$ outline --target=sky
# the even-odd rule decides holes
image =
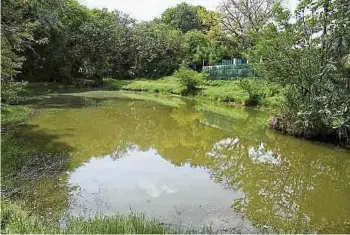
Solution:
[[[106,8],[110,10],[116,9],[121,11],[127,13],[138,20],[151,20],[156,17],[159,17],[165,9],[176,5],[182,2],[186,2],[193,5],[200,5],[210,10],[215,10],[216,8],[222,0],[78,0],[83,4],[91,8]],[[289,1],[288,5],[291,10],[294,10],[297,2],[297,0],[287,0]]]

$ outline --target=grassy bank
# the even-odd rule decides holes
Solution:
[[[251,79],[247,79],[228,81],[216,81],[206,80],[201,83],[194,95],[192,93],[191,97],[202,100],[210,100],[241,106],[255,106],[267,108],[275,108],[281,106],[283,99],[283,89],[277,85],[269,82],[263,79]],[[169,95],[183,95],[184,88],[180,85],[178,78],[171,76],[153,80],[149,79],[121,80],[108,78],[103,80],[103,87],[93,87],[95,88],[69,86],[60,84],[48,83],[29,83],[27,92],[30,100],[36,100],[48,94],[59,93],[72,93],[88,91],[98,91],[103,92],[103,90],[151,93]]]
[[[195,97],[206,99],[220,101],[218,102],[233,103],[239,105],[249,105],[253,97],[259,99],[251,106],[277,107],[281,104],[282,100],[281,88],[262,79],[244,79],[244,81],[248,83],[249,86],[242,86],[242,80],[228,81],[205,81],[201,84]],[[181,95],[182,89],[176,77],[167,77],[155,80],[140,79],[132,80],[127,80],[105,79],[103,85],[103,89],[115,90],[156,93]]]
[[[148,234],[156,234],[173,233],[167,228],[155,221],[148,221],[140,214],[121,215],[106,217],[96,217],[85,220],[80,217],[70,217],[65,220],[65,226],[60,227],[57,222],[55,223],[45,223],[41,217],[29,213],[18,204],[6,200],[2,200],[1,207],[1,233],[11,233],[9,234],[17,233],[26,234],[31,233],[64,234],[62,233],[71,234]]]

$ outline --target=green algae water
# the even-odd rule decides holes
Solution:
[[[40,186],[41,200],[54,209],[56,203],[64,201],[63,208],[69,215],[78,216],[111,215],[135,211],[143,213],[149,218],[183,229],[193,229],[199,231],[204,227],[220,232],[240,232],[245,233],[266,232],[313,233],[350,233],[350,152],[333,146],[282,135],[266,128],[268,113],[256,110],[223,106],[217,104],[170,98],[129,94],[125,95],[114,92],[88,92],[76,94],[60,95],[46,99],[35,106],[40,110],[28,123],[33,131],[52,137],[51,142],[41,138],[29,138],[32,144],[47,150],[58,148],[64,149],[70,160],[66,174],[59,183],[67,187],[52,187]],[[29,137],[31,133],[23,133]]]

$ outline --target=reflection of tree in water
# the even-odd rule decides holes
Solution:
[[[189,162],[193,166],[206,166],[210,163],[210,159],[205,157],[205,154],[210,151],[213,145],[219,140],[230,136],[230,131],[225,130],[215,127],[227,123],[224,129],[229,128],[230,120],[221,116],[217,116],[199,111],[190,105],[184,105],[178,108],[164,106],[156,103],[134,100],[135,101],[119,99],[118,102],[101,102],[99,106],[90,106],[83,108],[61,109],[54,113],[46,112],[33,121],[51,133],[59,134],[61,142],[70,143],[75,149],[72,160],[69,167],[73,169],[81,165],[81,163],[88,161],[91,156],[97,157],[109,154],[115,150],[114,156],[117,158],[125,154],[126,150],[129,146],[136,145],[141,151],[153,148],[166,159],[179,166]],[[248,115],[243,115],[246,121]]]
[[[350,231],[349,219],[350,213],[350,203],[349,199],[350,191],[349,177],[350,158],[344,158],[334,150],[330,151],[325,148],[323,153],[318,155],[313,152],[301,151],[297,149],[289,149],[287,158],[284,154],[268,149],[268,145],[261,143],[253,147],[249,141],[238,141],[238,139],[227,139],[217,143],[208,155],[214,161],[211,171],[213,178],[217,181],[225,184],[236,190],[240,190],[244,193],[245,197],[234,201],[233,206],[235,210],[240,212],[259,227],[268,226],[278,232],[315,232],[346,233]]]
[[[305,231],[311,227],[322,232],[349,232],[349,228],[344,225],[345,217],[349,215],[350,175],[349,155],[321,145],[311,144],[304,140],[297,140],[263,129],[265,121],[255,114],[241,115],[239,111],[229,118],[225,118],[213,113],[199,111],[187,106],[176,108],[140,101],[121,100],[111,104],[81,108],[65,109],[42,113],[41,118],[33,120],[49,133],[59,136],[59,141],[69,143],[74,149],[74,156],[70,164],[73,170],[92,156],[105,156],[115,150],[113,157],[117,159],[125,154],[129,148],[136,145],[141,152],[152,148],[169,161],[178,166],[189,162],[193,167],[201,166],[209,168],[214,179],[219,182],[226,182],[226,186],[243,192],[246,196],[233,205],[252,221],[262,225],[268,224],[283,231]],[[232,132],[236,134],[232,139]]]
[[[256,127],[257,116],[251,115],[246,116],[244,120],[236,119],[232,120],[234,133],[241,138],[231,138],[233,133],[213,127],[221,125],[223,120],[229,126],[228,121],[217,118],[212,121],[215,125],[210,125],[211,121],[205,113],[196,111],[187,106],[178,108],[162,107],[156,106],[152,108],[143,104],[134,103],[132,108],[121,107],[114,117],[118,121],[114,129],[117,134],[113,141],[117,143],[118,157],[125,153],[130,146],[136,145],[142,151],[152,148],[157,150],[160,155],[174,164],[179,166],[188,162],[193,166],[203,166],[210,169],[215,180],[222,183],[227,187],[242,191],[245,197],[233,203],[234,208],[259,225],[268,225],[281,232],[305,232],[309,231],[332,232],[348,232],[349,228],[344,225],[350,208],[347,196],[350,194],[349,177],[350,163],[343,153],[338,153],[333,149],[286,137]],[[258,142],[264,139],[264,143]]]
[[[124,115],[128,117],[128,122],[118,128],[118,135],[117,144],[115,148],[115,155],[119,157],[127,152],[130,146],[136,145],[140,151],[144,151],[153,148],[164,158],[168,160],[175,165],[180,166],[188,162],[193,166],[205,166],[209,164],[210,159],[205,157],[206,152],[210,151],[214,143],[228,134],[216,128],[202,124],[202,114],[187,106],[179,108],[174,108],[165,113],[163,109],[147,109],[137,113],[137,106],[134,111],[125,110]]]
[[[116,149],[112,151],[113,152],[109,155],[112,159],[117,160],[124,156],[129,152],[131,152],[136,149],[138,149],[138,146],[121,140],[117,145]]]

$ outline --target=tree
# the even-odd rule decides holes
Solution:
[[[205,47],[209,47],[210,43],[206,34],[205,35],[202,31],[196,30],[191,30],[184,35],[182,44],[184,55],[183,59],[183,63],[192,68],[196,70],[200,70],[203,63],[203,60],[208,61],[209,57],[209,54],[203,53],[201,53],[201,50]]]
[[[125,77],[130,69],[131,65],[129,55],[131,32],[135,21],[127,15],[119,11],[109,12],[105,9],[99,10],[97,9],[91,10],[83,6],[74,0],[66,0],[57,11],[59,23],[48,28],[48,43],[43,45],[36,45],[34,48],[35,53],[26,53],[26,57],[31,58],[24,63],[23,76],[30,81],[54,81],[66,83],[78,83],[83,79],[91,79],[100,82],[103,76],[108,76]]]
[[[138,24],[133,30],[132,43],[133,52],[131,56],[135,59],[131,71],[134,76],[148,77],[153,78],[172,74],[179,66],[181,59],[181,32],[165,24],[154,22],[146,22]]]
[[[47,44],[47,36],[45,33],[37,34],[37,32],[46,32],[47,25],[56,23],[57,18],[55,17],[54,8],[60,5],[59,1],[53,1],[49,4],[40,0],[16,1],[5,0],[1,2],[1,81],[2,85],[1,94],[1,99],[3,103],[16,104],[24,100],[20,95],[25,89],[26,83],[17,82],[19,75],[22,72],[23,64],[27,58],[27,52],[35,53],[34,49],[35,45],[43,44]]]
[[[23,78],[28,81],[41,81],[71,83],[76,76],[79,69],[79,59],[77,55],[73,53],[74,49],[80,46],[76,41],[75,34],[81,25],[91,17],[91,13],[89,9],[83,6],[74,0],[61,1],[62,4],[53,10],[57,18],[57,23],[49,25],[45,30],[48,43],[44,44],[37,44],[34,46],[32,51],[27,51],[25,55],[27,59],[23,66]],[[44,32],[36,32],[36,34],[41,34]]]
[[[184,33],[185,33],[191,30],[203,30],[206,28],[205,27],[201,22],[200,18],[197,13],[198,9],[199,10],[203,8],[199,6],[193,6],[184,2],[179,4],[174,7],[171,7],[167,9],[162,13],[161,20],[162,22],[182,31]]]
[[[350,128],[350,90],[348,85],[349,75],[343,67],[341,60],[347,52],[341,54],[339,50],[334,50],[334,43],[347,35],[342,34],[350,29],[337,31],[346,25],[341,16],[339,6],[337,1],[315,1],[300,1],[296,15],[297,23],[286,25],[276,25],[272,23],[262,31],[256,44],[250,52],[250,58],[256,70],[266,77],[281,84],[285,87],[285,102],[280,113],[276,118],[271,120],[270,125],[277,129],[293,135],[337,141],[345,145],[349,144]]]
[[[350,30],[349,32],[350,26],[350,5],[347,1],[343,0],[339,0],[334,3],[334,8],[333,21],[335,22],[334,27],[333,39],[331,42],[330,51],[340,63],[340,66],[348,78],[348,83],[347,85],[350,89]]]
[[[222,24],[225,30],[236,38],[242,48],[245,49],[249,48],[252,43],[252,39],[250,37],[250,33],[257,33],[272,19],[274,15],[274,11],[275,7],[279,5],[281,1],[279,0],[224,0],[219,7],[221,12],[223,13]]]
[[[194,69],[199,70],[202,68],[203,62],[207,65],[216,63],[223,59],[229,59],[240,56],[237,45],[233,38],[226,34],[222,29],[220,22],[221,18],[221,14],[219,12],[206,10],[205,8],[200,8],[197,12],[199,16],[202,23],[207,29],[206,31],[194,30],[188,31],[184,36],[183,44],[184,52],[184,63],[188,66]]]
[[[53,24],[56,22],[56,18],[53,9],[59,5],[59,1],[53,1],[49,4],[40,0],[16,1],[5,0],[1,2],[1,30],[2,52],[2,79],[12,79],[21,71],[23,63],[26,59],[25,54],[28,51],[33,51],[34,45],[47,43],[47,35],[34,35],[38,30],[43,29],[49,24]]]
[[[103,76],[112,75],[118,75],[127,73],[123,70],[127,70],[130,68],[124,68],[120,65],[124,64],[127,59],[126,55],[129,49],[128,40],[131,36],[128,28],[125,23],[121,24],[116,20],[120,20],[118,12],[110,13],[106,9],[100,10],[95,9],[91,18],[83,23],[78,29],[75,35],[75,40],[79,46],[74,51],[78,57],[81,64],[79,70],[80,74],[84,77],[99,81],[102,81]]]

